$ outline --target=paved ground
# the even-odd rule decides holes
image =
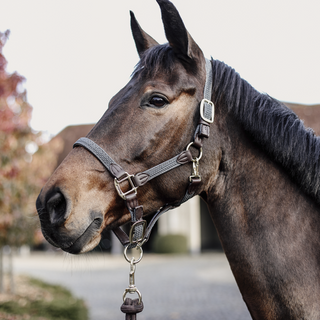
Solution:
[[[145,307],[144,311],[138,315],[138,320],[158,320],[162,319],[193,320],[204,320],[208,319],[221,320],[247,320],[251,319],[235,283],[224,254],[218,253],[211,253],[194,256],[183,256],[145,255],[142,261],[137,265],[135,281],[138,288],[142,294]],[[129,265],[122,256],[112,256],[107,254],[74,256],[61,254],[57,255],[42,254],[25,257],[14,257],[14,267],[16,272],[32,275],[50,282],[66,285],[75,295],[85,299],[90,309],[90,320],[123,320],[124,316],[119,309],[122,302],[122,295],[129,282]],[[136,298],[133,294],[130,298]]]

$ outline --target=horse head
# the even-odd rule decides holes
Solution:
[[[108,109],[87,137],[106,152],[125,171],[131,174],[143,172],[180,154],[192,141],[200,119],[199,106],[202,100],[206,79],[206,60],[201,50],[187,31],[178,12],[171,2],[164,0],[156,0],[160,6],[165,32],[168,43],[160,45],[142,29],[131,11],[131,27],[133,36],[140,59],[128,84],[111,99]],[[131,216],[124,201],[120,198],[114,183],[114,178],[102,163],[85,147],[77,145],[56,170],[43,188],[37,200],[37,207],[44,236],[52,244],[68,252],[77,253],[89,251],[99,243],[103,230],[116,228],[131,220]],[[177,203],[184,197],[192,169],[192,160],[187,163],[160,175],[139,187],[137,196],[143,207],[144,216],[150,214],[169,203]],[[193,186],[193,195],[205,192],[214,177],[212,173],[218,170],[220,155],[218,148],[212,142],[200,162],[203,167],[201,172],[202,182]],[[130,191],[132,181],[124,178],[120,192]],[[198,156],[199,152],[192,144],[188,151],[193,159]],[[209,142],[203,141],[204,148]],[[210,166],[210,171],[203,169]]]

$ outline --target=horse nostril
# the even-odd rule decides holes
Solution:
[[[66,218],[66,210],[67,206],[66,204],[66,200],[62,193],[58,192],[51,196],[50,198],[47,202],[46,207],[49,214],[50,220],[51,223],[55,225],[62,225]]]

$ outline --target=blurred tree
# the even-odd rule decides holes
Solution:
[[[26,91],[22,89],[22,82],[26,79],[15,72],[10,75],[6,70],[7,62],[3,55],[2,50],[9,36],[9,30],[4,33],[0,33],[0,251],[3,246],[10,246],[14,247],[32,243],[34,238],[35,231],[38,226],[38,218],[35,217],[35,200],[41,188],[56,166],[57,157],[57,153],[61,147],[60,141],[56,139],[52,144],[43,144],[42,133],[35,133],[31,128],[29,123],[31,118],[32,108],[27,101]]]

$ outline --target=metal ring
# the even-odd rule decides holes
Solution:
[[[141,246],[138,246],[135,248],[139,248],[140,251],[140,255],[138,259],[136,261],[133,257],[133,261],[128,258],[127,254],[127,250],[130,245],[131,244],[127,245],[124,249],[124,256],[127,262],[135,264],[139,263],[142,259],[143,255],[143,250]]]
[[[199,156],[196,158],[192,159],[193,162],[195,162],[199,161],[202,157],[202,147],[200,147],[199,152]],[[190,142],[187,147],[186,150],[187,151],[189,150],[190,146],[191,146],[195,143],[194,142]]]
[[[125,296],[126,298],[127,293],[133,294],[135,291],[138,295],[138,299],[139,298],[138,304],[141,304],[142,300],[142,296],[138,289],[135,287],[134,289],[130,289],[130,288],[125,289],[125,291],[123,295],[123,301],[125,301]]]

